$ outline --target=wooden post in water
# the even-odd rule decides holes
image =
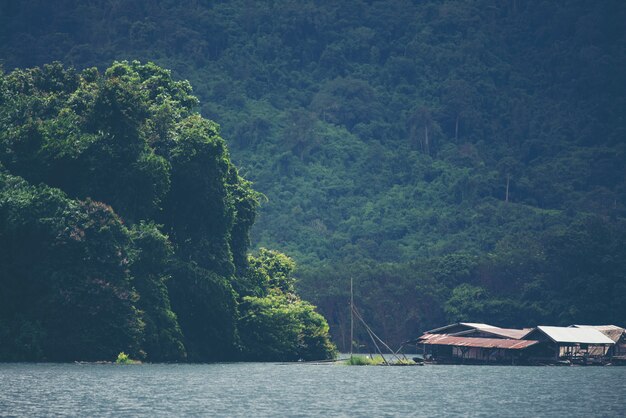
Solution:
[[[353,303],[353,279],[351,276],[350,281],[350,291],[351,295],[350,304],[350,358],[352,358],[353,350],[353,308],[354,310]]]

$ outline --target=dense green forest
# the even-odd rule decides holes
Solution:
[[[154,64],[116,62],[102,74],[95,67],[78,72],[58,64],[0,74],[0,274],[2,289],[0,296],[0,360],[108,360],[121,351],[149,361],[208,361],[232,359],[288,360],[329,358],[334,354],[325,319],[297,295],[293,286],[294,262],[282,253],[262,249],[256,256],[248,255],[248,231],[253,224],[259,197],[232,164],[217,125],[196,113],[197,101],[188,82],[173,80],[170,73]]]
[[[131,151],[139,156],[130,165],[120,159],[114,165],[93,156],[73,167],[73,154],[88,155],[66,135],[64,150],[42,148],[41,155],[24,154],[24,161],[3,153],[7,175],[23,177],[34,186],[24,186],[13,176],[4,181],[43,195],[56,187],[86,205],[110,204],[135,243],[139,227],[151,229],[150,237],[168,236],[178,252],[205,260],[221,278],[245,264],[246,232],[251,227],[252,245],[285,251],[299,263],[294,286],[326,316],[338,347],[347,350],[349,278],[354,277],[357,302],[370,325],[394,345],[425,329],[456,320],[484,321],[505,327],[537,324],[604,323],[626,324],[626,88],[626,5],[621,1],[476,0],[294,1],[189,1],[8,1],[0,3],[0,55],[5,71],[58,61],[82,71],[94,66],[104,71],[115,60],[151,62],[172,70],[175,78],[190,80],[202,104],[181,104],[219,122],[234,162],[262,195],[254,195],[235,172],[225,183],[226,194],[239,193],[261,204],[253,227],[251,215],[227,215],[228,222],[209,221],[171,193],[194,196],[202,189],[175,190],[196,174],[190,170],[161,184],[162,156],[173,168],[184,153]],[[239,300],[244,309],[265,311],[274,299],[266,290],[261,300]],[[228,232],[218,229],[232,221],[232,261],[224,264]],[[31,124],[3,137],[35,138]],[[189,295],[169,291],[172,307]],[[71,114],[63,119],[59,134],[71,129]],[[151,130],[162,133],[166,122],[157,117]],[[198,338],[212,339],[211,331],[193,329]],[[239,295],[250,283],[234,281],[233,286]],[[258,329],[249,315],[240,329]],[[181,267],[181,278],[201,273]],[[157,258],[136,264],[150,270]],[[165,114],[174,104],[159,102]],[[116,184],[102,181],[113,172]],[[76,180],[66,170],[82,173]],[[224,204],[205,200],[200,205]],[[198,296],[197,303],[213,303]],[[88,135],[100,135],[93,126]]]

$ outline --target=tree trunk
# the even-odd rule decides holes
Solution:
[[[509,192],[510,180],[510,176],[511,175],[507,174],[506,179],[506,187],[505,202],[508,203],[509,201]]]
[[[458,139],[459,125],[459,115],[457,115],[455,125],[455,143]]]
[[[425,127],[424,144],[425,151],[427,155],[430,155],[429,148],[429,139],[428,126],[426,123]]]

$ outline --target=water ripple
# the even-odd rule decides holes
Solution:
[[[505,367],[438,366],[385,368],[381,367],[352,367],[332,365],[278,364],[247,363],[242,364],[174,365],[136,365],[130,366],[55,364],[0,364],[0,416],[215,416],[244,417],[287,416],[294,417],[327,416],[339,417],[406,416],[626,416],[626,368],[610,367]]]

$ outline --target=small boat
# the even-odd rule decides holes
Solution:
[[[424,364],[424,359],[421,357],[413,357],[412,359],[416,364],[417,365],[423,366]]]

